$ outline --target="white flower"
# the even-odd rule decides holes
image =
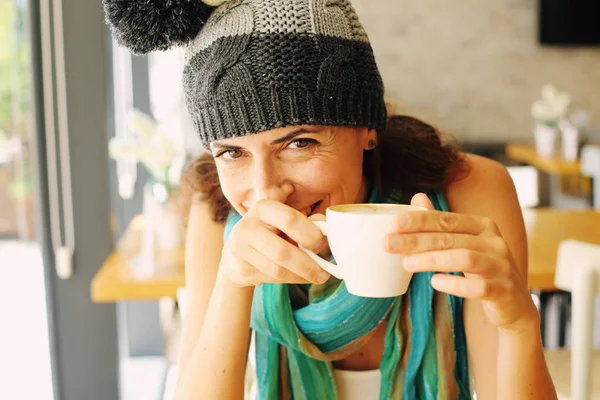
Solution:
[[[540,121],[550,121],[555,119],[554,109],[553,111],[550,106],[543,101],[538,99],[532,106],[532,115],[535,120]]]
[[[109,140],[109,155],[114,159],[134,162],[138,162],[140,159],[140,149],[138,144],[135,140],[128,138],[121,138],[115,137]]]
[[[167,167],[172,165],[176,156],[176,151],[175,146],[172,140],[165,136],[156,136],[152,142],[152,146],[155,150],[154,156],[157,164]]]
[[[132,136],[124,138],[120,137],[112,138],[109,142],[109,155],[114,159],[128,161],[142,164],[155,179],[156,181],[167,184],[170,180],[170,171],[180,155],[174,141],[169,135],[164,126],[160,126],[145,114],[137,110],[133,110],[128,113],[127,124]]]
[[[547,84],[541,89],[541,99],[533,103],[531,111],[534,119],[540,123],[555,124],[566,116],[571,100],[571,96],[567,93],[558,91],[553,85]]]
[[[171,166],[176,156],[176,150],[174,145],[170,139],[163,136],[159,136],[148,142],[145,142],[140,148],[140,160],[151,172],[156,178],[165,179],[167,171]]]
[[[151,137],[156,131],[156,123],[152,119],[142,112],[136,109],[132,109],[127,116],[127,127],[129,131],[140,137]]]

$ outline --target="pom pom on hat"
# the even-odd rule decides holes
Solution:
[[[199,0],[103,0],[104,8],[107,22],[111,27],[115,38],[119,44],[128,48],[136,54],[144,54],[156,50],[165,50],[171,47],[185,44],[194,39],[214,9],[207,3],[222,3],[222,0],[208,0],[204,3]]]

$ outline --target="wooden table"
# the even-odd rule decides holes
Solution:
[[[185,285],[184,266],[184,249],[160,252],[156,261],[156,273],[149,277],[137,276],[132,272],[135,270],[136,264],[140,262],[139,255],[143,225],[143,216],[137,216],[133,220],[114,251],[109,256],[92,281],[91,286],[91,295],[92,301],[98,303],[128,300],[144,300],[159,299],[163,297],[170,297],[175,298],[177,289]]]
[[[581,173],[580,161],[571,162],[555,156],[548,158],[542,157],[538,155],[533,145],[521,143],[508,143],[505,150],[507,156],[516,161],[528,164],[544,172],[557,175],[564,176],[575,175],[579,176]]]
[[[505,148],[505,152],[507,156],[515,161],[535,167],[538,171],[542,173],[539,178],[540,192],[540,205],[546,206],[550,206],[549,189],[549,175],[557,176],[560,187],[560,192],[568,194],[583,197],[589,197],[592,185],[591,178],[581,174],[581,165],[579,160],[571,162],[565,160],[558,156],[549,157],[549,158],[539,156],[536,151],[534,146],[526,143],[508,143]]]
[[[114,252],[110,255],[93,280],[91,286],[91,296],[93,301],[98,303],[128,300],[157,299],[164,297],[175,298],[177,289],[185,285],[184,266],[184,249],[162,253],[157,262],[159,272],[150,277],[136,277],[132,272],[132,266],[138,256],[143,220],[138,216],[133,221]],[[529,250],[529,285],[531,289],[554,290],[554,277],[557,251],[560,241],[568,238],[600,244],[600,213],[592,211],[574,211],[550,209],[528,209],[523,211],[527,230]]]
[[[530,289],[555,290],[554,279],[557,253],[559,244],[562,240],[573,239],[600,245],[600,213],[592,210],[582,211],[545,208],[523,210],[524,219],[528,237],[529,267],[528,277]]]

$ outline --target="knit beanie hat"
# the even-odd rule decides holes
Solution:
[[[103,0],[107,20],[117,41],[137,54],[144,54],[154,50],[163,50],[179,45],[186,45],[183,79],[186,104],[202,143],[206,146],[212,141],[241,136],[292,125],[321,125],[366,127],[381,130],[385,127],[386,117],[382,82],[367,35],[348,0],[228,0],[149,0]]]

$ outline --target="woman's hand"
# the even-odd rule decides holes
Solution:
[[[234,227],[223,249],[219,272],[230,282],[241,287],[257,286],[263,283],[323,283],[331,276],[322,269],[294,244],[282,237],[282,233],[292,241],[309,249],[322,250],[325,240],[319,229],[302,213],[284,204],[270,200],[262,200],[250,209]]]
[[[403,267],[412,272],[461,272],[463,276],[436,274],[431,278],[432,287],[439,291],[466,298],[480,299],[489,320],[499,328],[508,331],[517,333],[531,328],[533,322],[537,320],[538,314],[528,290],[525,277],[521,274],[514,261],[509,248],[492,219],[476,216],[435,211],[426,195],[420,194],[413,197],[411,204],[428,208],[433,211],[413,211],[399,215],[396,221],[394,233],[388,235],[385,240],[385,249],[392,253],[406,254]]]

